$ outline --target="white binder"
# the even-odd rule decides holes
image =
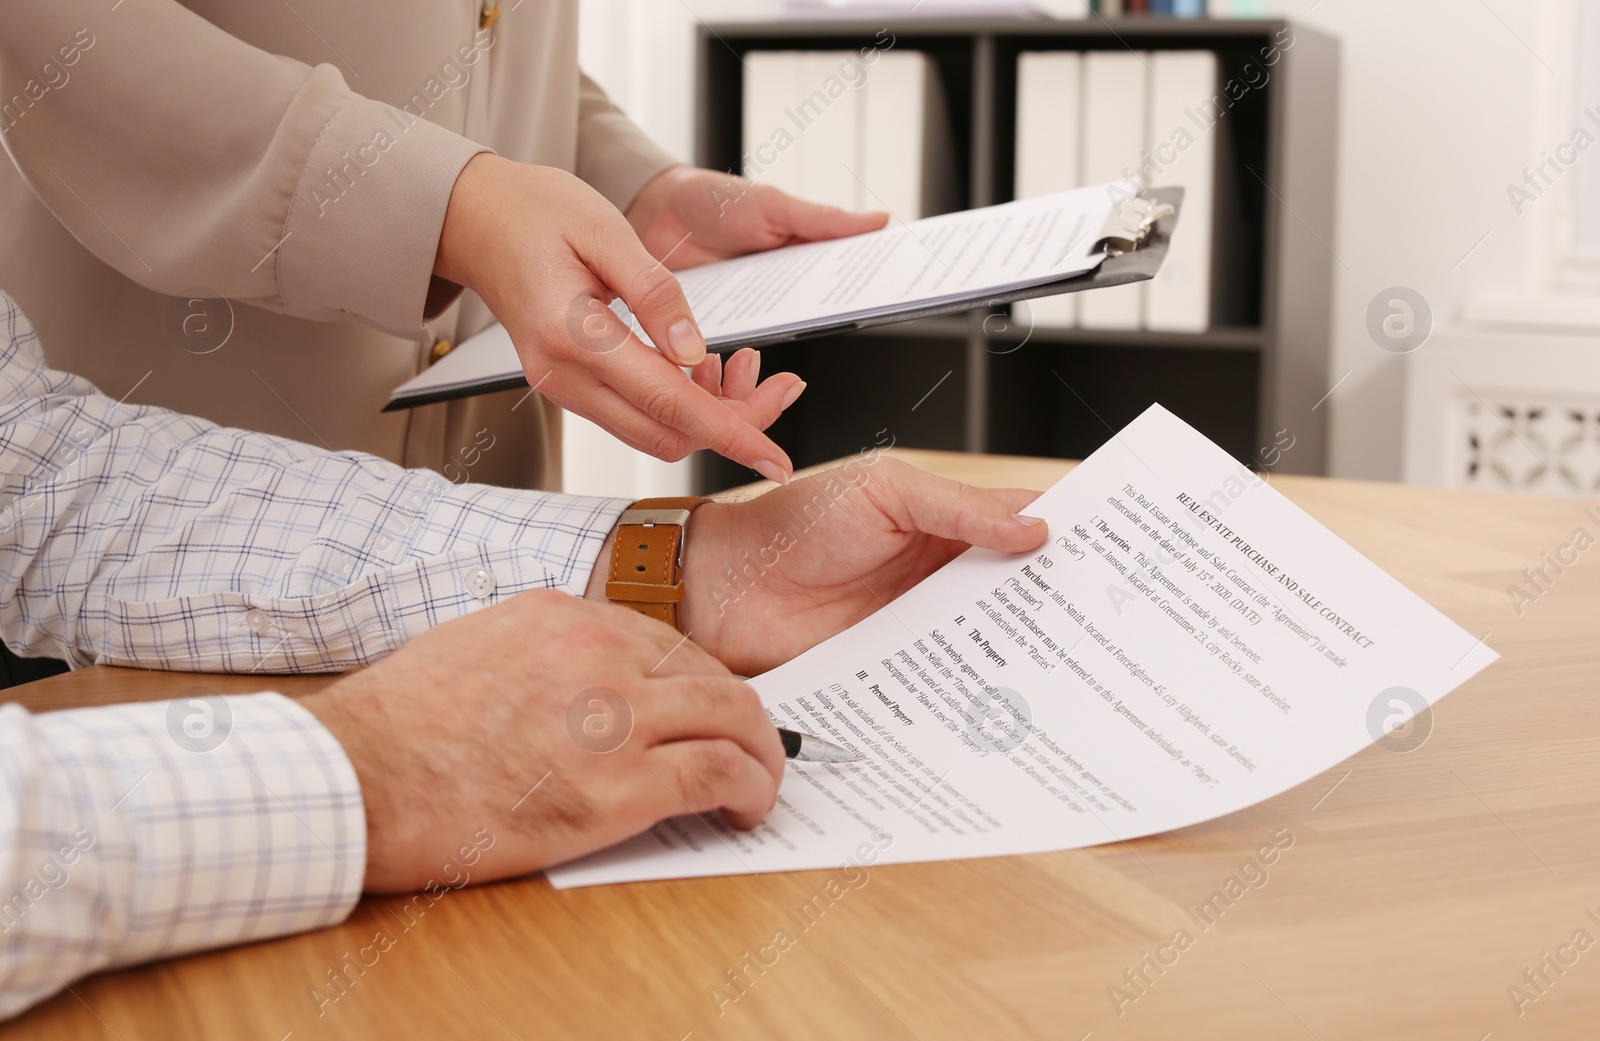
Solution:
[[[1216,54],[1209,51],[1156,52],[1151,55],[1150,110],[1147,151],[1162,168],[1150,174],[1158,183],[1182,186],[1185,190],[1184,234],[1174,240],[1160,272],[1145,286],[1144,327],[1153,330],[1194,333],[1206,331],[1210,323],[1211,261],[1215,155],[1215,130],[1201,128],[1189,114],[1215,95],[1217,84]]]
[[[1145,141],[1148,54],[1124,51],[1106,52],[1095,51],[1085,54],[1084,87],[1083,182],[1093,184],[1119,181],[1130,170],[1138,170]],[[1141,322],[1143,285],[1127,285],[1089,294],[1080,301],[1079,322],[1085,328],[1137,329]]]
[[[1025,52],[1018,57],[1015,198],[1029,198],[1081,184],[1082,87],[1083,59],[1078,52]],[[1020,303],[1016,306],[1031,313],[1031,324],[1038,327],[1070,327],[1078,324],[1078,294],[1068,294]]]

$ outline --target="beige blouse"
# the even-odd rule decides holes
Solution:
[[[518,391],[398,413],[379,413],[390,389],[426,366],[437,340],[456,342],[493,321],[477,297],[430,275],[453,180],[479,150],[575,172],[621,208],[672,159],[643,135],[577,67],[577,0],[506,0],[489,11],[468,0],[93,0],[9,3],[0,24],[0,138],[14,166],[0,165],[0,282],[34,322],[51,365],[86,376],[111,395],[339,449],[357,449],[498,484],[553,487],[560,479],[555,407]],[[498,448],[476,451],[486,429]]]

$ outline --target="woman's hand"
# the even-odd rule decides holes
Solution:
[[[595,422],[634,447],[663,459],[677,460],[705,446],[780,483],[793,471],[789,457],[763,432],[799,395],[805,384],[794,374],[782,373],[759,382],[759,353],[745,349],[727,360],[707,356],[705,344],[674,275],[647,251],[621,213],[590,187],[564,171],[516,163],[485,152],[470,161],[456,181],[445,219],[434,274],[474,289],[510,332],[530,385],[565,408]],[[661,353],[646,346],[608,308],[617,296],[625,302]],[[696,366],[693,380],[686,378],[677,366]]]
[[[833,239],[877,230],[885,225],[889,215],[881,212],[853,212],[797,198],[781,190],[728,174],[691,167],[673,167],[656,176],[639,193],[625,214],[647,250],[673,271],[799,242]]]
[[[850,215],[725,175],[683,168],[669,169],[648,183],[625,216],[578,178],[557,169],[520,164],[486,153],[471,159],[458,178],[447,209],[434,274],[475,290],[510,332],[530,385],[563,407],[597,423],[634,447],[669,461],[707,447],[780,483],[793,471],[790,459],[763,431],[799,396],[806,384],[790,372],[759,380],[760,353],[746,348],[726,360],[710,355],[672,270],[796,241],[855,233],[882,225],[882,215]],[[608,308],[620,296],[660,352],[645,346]],[[677,366],[694,367],[693,379],[686,379]]]

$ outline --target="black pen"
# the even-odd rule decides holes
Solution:
[[[859,757],[848,749],[811,735],[779,727],[778,732],[783,744],[786,758],[798,761],[836,763],[844,763],[857,761]]]

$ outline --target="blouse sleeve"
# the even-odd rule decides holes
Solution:
[[[83,0],[9,4],[0,25],[0,142],[38,198],[100,260],[148,288],[175,295],[200,289],[315,321],[355,317],[400,336],[417,336],[431,290],[435,311],[454,294],[431,276],[449,193],[463,165],[484,148],[462,136],[351,91],[336,67],[305,64],[249,46],[171,0],[113,4]]]

